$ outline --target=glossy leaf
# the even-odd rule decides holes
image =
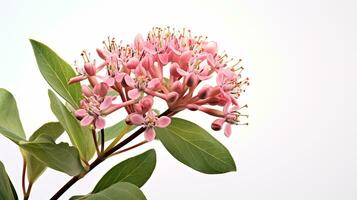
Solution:
[[[81,98],[81,91],[79,83],[69,85],[68,80],[76,75],[72,67],[61,58],[52,50],[46,45],[35,40],[31,40],[30,39],[39,69],[41,73],[50,86],[62,97],[68,102],[75,108],[78,108],[79,102]]]
[[[118,182],[128,182],[140,187],[145,184],[152,174],[156,164],[156,154],[154,149],[152,149],[134,157],[128,159],[118,164],[109,170],[101,179],[94,188],[93,193],[96,193],[105,189]]]
[[[114,184],[107,188],[97,193],[93,193],[85,196],[85,197],[80,198],[78,199],[93,200],[142,200],[146,200],[146,198],[142,191],[136,186],[130,183],[123,182],[119,182]]]
[[[62,143],[56,144],[47,139],[41,137],[36,140],[32,142],[20,142],[20,147],[33,155],[37,159],[44,163],[49,167],[54,169],[65,173],[71,176],[79,175],[84,169],[82,165],[80,160],[78,151],[75,147],[71,147],[66,143]]]
[[[203,173],[212,174],[219,174],[237,170],[233,159],[230,153],[224,146],[201,127],[189,121],[178,118],[172,118],[171,124],[167,128],[159,129],[160,128],[155,129],[158,137],[166,148],[177,160],[194,169]]]
[[[82,160],[89,161],[94,154],[95,150],[90,130],[86,127],[82,127],[79,122],[72,113],[70,113],[66,107],[56,96],[50,89],[49,91],[49,95],[51,106],[52,111],[68,134],[73,145],[79,150],[80,156]]]
[[[2,88],[0,88],[0,133],[17,144],[22,140],[26,140],[26,138],[25,133],[20,120],[17,107],[16,102],[12,94],[6,90]]]
[[[17,195],[16,192],[13,187],[8,175],[2,162],[0,160],[0,199],[9,200],[15,200],[17,199]]]
[[[55,141],[64,131],[63,127],[62,126],[59,122],[50,122],[45,124],[35,131],[29,140],[33,141],[42,136],[43,137],[44,136],[48,137],[52,140]],[[27,173],[28,179],[31,183],[35,182],[38,177],[45,171],[46,167],[46,165],[35,157],[29,153],[26,153]]]

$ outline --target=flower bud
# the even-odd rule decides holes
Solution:
[[[91,63],[85,63],[84,66],[85,71],[88,75],[89,76],[94,76],[96,73],[96,67]]]
[[[199,108],[199,106],[195,104],[190,104],[186,105],[187,108],[192,111],[197,111]]]
[[[172,103],[176,101],[177,100],[179,95],[177,94],[179,93],[174,92],[170,92],[170,93],[166,95],[166,99],[168,103]]]
[[[177,71],[177,70],[179,67],[179,65],[175,62],[171,64],[170,67],[170,75],[174,77],[179,77],[180,75]]]
[[[92,91],[90,89],[87,85],[82,85],[82,89],[81,87],[82,91],[82,93],[87,97],[89,97],[93,95]]]
[[[211,128],[216,131],[218,131],[222,129],[223,124],[225,120],[223,118],[219,118],[219,119],[214,120],[212,124],[211,123]]]
[[[196,75],[192,73],[190,74],[189,75],[187,79],[186,85],[189,87],[195,86],[197,83],[198,79]]]
[[[101,49],[96,49],[98,56],[104,60],[106,60],[106,57],[104,53]]]
[[[173,91],[178,92],[176,93],[181,93],[183,89],[183,86],[181,82],[179,81],[175,81],[172,86],[171,89]]]
[[[201,89],[198,93],[198,97],[201,99],[206,99],[208,96],[210,88],[211,87],[206,85],[202,88]]]
[[[217,43],[212,41],[210,42],[208,42],[204,47],[204,52],[214,55],[216,54],[217,50]]]

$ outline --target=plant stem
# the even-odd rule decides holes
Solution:
[[[109,157],[115,152],[133,140],[146,130],[145,128],[141,127],[131,135],[122,141],[112,148],[108,149],[104,152],[103,152],[102,156],[96,158],[89,166],[89,170],[85,172],[84,173],[73,177],[61,188],[57,192],[50,200],[56,200],[81,178],[82,178],[98,165],[104,161],[105,159]],[[171,111],[167,110],[160,115],[161,116],[166,116],[170,115]]]
[[[105,151],[107,151],[115,146],[120,140],[128,131],[130,127],[130,125],[125,125],[124,129],[118,134],[118,135],[107,148]]]
[[[139,143],[129,147],[116,152],[110,155],[112,156],[117,155],[121,153],[125,152],[140,146],[147,143],[148,141],[145,140]]]
[[[104,150],[105,140],[104,129],[101,129],[101,152],[105,151]]]
[[[22,189],[24,197],[25,200],[26,192],[25,180],[26,176],[26,161],[24,156],[23,158],[23,162],[22,177]]]
[[[92,131],[92,135],[93,139],[97,154],[98,158],[100,155],[100,153],[97,140],[96,133],[95,129],[93,127]]]
[[[29,183],[27,191],[24,195],[24,200],[28,200],[31,192],[32,187],[32,183]]]

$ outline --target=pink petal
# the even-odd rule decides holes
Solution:
[[[135,88],[136,89],[133,89],[129,91],[128,90],[128,95],[130,99],[137,99],[140,95],[140,91],[139,90]]]
[[[93,116],[89,115],[85,116],[80,122],[81,126],[87,126],[91,124],[93,122],[94,118]]]
[[[101,110],[105,110],[106,109],[110,106],[112,105],[112,97],[110,96],[106,96],[104,99],[104,100],[100,105],[99,109]]]
[[[161,85],[161,79],[159,78],[155,78],[151,80],[148,82],[148,84],[147,88],[152,90],[156,90],[160,89]]]
[[[156,53],[155,49],[154,51],[155,48],[151,43],[147,42],[145,42],[143,49],[150,54],[155,55]]]
[[[230,137],[231,133],[231,124],[228,124],[228,122],[225,126],[224,133],[226,137]]]
[[[146,72],[145,68],[139,65],[135,70],[135,76],[138,76],[136,77],[141,76],[146,76],[147,73]]]
[[[107,77],[104,82],[109,86],[113,86],[114,85],[115,79],[111,77]]]
[[[145,120],[143,116],[140,114],[132,113],[134,114],[130,114],[129,117],[130,122],[136,125],[141,125],[143,124]]]
[[[103,129],[105,126],[105,121],[103,117],[99,116],[95,121],[95,127],[98,129]]]
[[[160,117],[157,121],[157,127],[161,128],[165,128],[166,127],[171,123],[171,119],[170,118],[166,116],[164,116]]]
[[[176,69],[177,73],[178,73],[182,76],[187,76],[189,73],[188,72],[184,70],[179,67],[177,68]]]
[[[214,57],[210,54],[208,54],[207,58],[207,62],[210,66],[214,68],[215,66],[216,61],[215,61]]]
[[[115,77],[115,80],[116,82],[121,84],[125,75],[127,74],[125,73],[116,73],[114,79]]]
[[[135,69],[139,63],[139,60],[135,57],[131,58],[130,58],[126,65],[127,68],[131,69]]]
[[[217,43],[212,41],[210,43],[209,41],[206,45],[205,44],[204,51],[213,55],[215,55],[217,51]]]
[[[136,87],[135,86],[135,82],[132,77],[128,76],[130,75],[125,75],[124,77],[125,83],[126,85],[132,88]]]
[[[155,130],[152,128],[148,128],[144,134],[146,140],[149,141],[149,142],[154,140],[156,135]]]
[[[106,96],[106,95],[108,91],[109,87],[106,83],[102,82],[103,83],[96,84],[93,90],[94,94],[98,95],[102,97]]]
[[[134,49],[140,52],[143,48],[144,42],[144,40],[141,34],[137,34],[134,40]]]
[[[168,63],[168,55],[165,53],[162,53],[158,54],[158,57],[161,63],[164,65]]]
[[[88,114],[86,110],[84,109],[79,109],[75,111],[75,116],[78,118],[82,118],[86,116]]]

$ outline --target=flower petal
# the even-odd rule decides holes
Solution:
[[[86,116],[88,114],[86,110],[84,109],[79,109],[75,111],[75,116],[78,118],[82,118]]]
[[[125,83],[126,85],[132,88],[136,87],[135,86],[135,82],[132,77],[128,76],[130,75],[125,75],[124,77]]]
[[[145,120],[143,116],[141,114],[133,113],[134,114],[130,114],[129,117],[130,122],[136,125],[141,125],[143,124]]]
[[[161,128],[165,128],[166,127],[171,123],[171,119],[170,118],[166,116],[164,116],[160,117],[157,121],[157,127]]]
[[[103,129],[105,126],[105,119],[103,117],[99,116],[95,121],[95,127],[98,129]]]
[[[160,89],[161,85],[161,79],[159,78],[155,78],[153,79],[148,82],[147,88],[152,90],[156,90]]]
[[[224,131],[224,133],[226,137],[230,137],[231,133],[231,124],[227,123],[225,126]]]
[[[148,128],[144,134],[146,140],[149,141],[149,142],[154,140],[156,135],[155,130],[152,128]]]
[[[106,96],[106,95],[108,91],[109,87],[106,83],[102,82],[103,83],[96,84],[93,90],[94,94],[98,95],[102,97]]]
[[[101,110],[105,110],[106,109],[110,106],[111,106],[113,98],[110,96],[106,96],[103,101],[100,105],[99,109]]]
[[[80,122],[81,126],[87,126],[91,124],[93,122],[94,118],[93,116],[89,115],[85,116]]]
[[[140,93],[138,89],[135,88],[133,89],[129,91],[128,90],[128,95],[130,99],[137,99],[140,95]]]

